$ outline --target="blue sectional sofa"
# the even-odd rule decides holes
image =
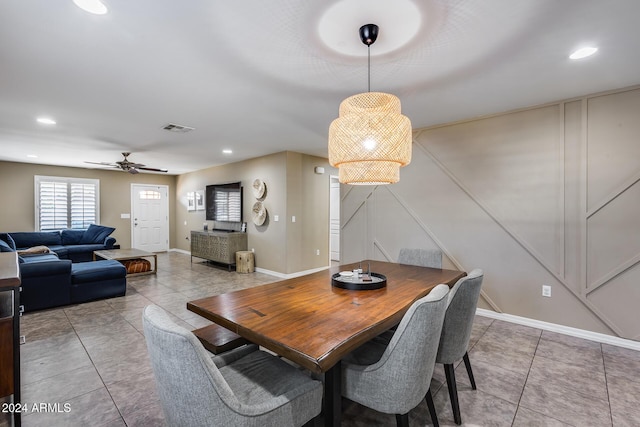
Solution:
[[[83,243],[82,235],[87,231],[81,230],[64,230],[60,232],[38,232],[0,233],[0,252],[10,252],[22,248],[32,248],[36,246],[46,246],[55,252],[42,254],[20,254],[19,259],[22,292],[19,296],[25,312],[65,305],[79,303],[100,299],[126,295],[126,268],[120,262],[113,260],[91,261],[93,251],[113,248],[115,239],[105,236],[92,236],[105,243]],[[65,240],[61,237],[66,233]]]
[[[59,231],[39,232],[11,232],[7,233],[13,241],[13,249],[20,251],[39,246],[46,246],[52,251],[56,253],[60,259],[68,259],[74,262],[87,262],[93,260],[93,251],[112,249],[117,239],[109,236],[115,229],[111,227],[100,226],[91,224],[88,229],[67,229]]]

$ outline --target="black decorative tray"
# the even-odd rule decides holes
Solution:
[[[332,286],[350,290],[376,290],[387,286],[387,279],[384,275],[376,273],[360,273],[357,278],[354,276],[344,276],[339,273],[332,275]]]

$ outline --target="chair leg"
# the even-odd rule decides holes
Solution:
[[[429,411],[433,426],[435,427],[439,427],[439,424],[434,404],[432,394],[430,388],[429,388],[425,397],[425,398]]]
[[[404,414],[396,414],[397,427],[409,427],[409,418],[408,413]]]
[[[471,386],[473,390],[476,390],[476,384],[474,378],[473,373],[470,362],[469,357],[467,352],[464,353],[463,360],[470,380]]]
[[[451,402],[453,415],[454,415],[454,420],[457,425],[461,425],[461,419],[459,406],[458,399],[455,375],[453,364],[444,364],[445,374]]]

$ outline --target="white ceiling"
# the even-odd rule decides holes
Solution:
[[[367,90],[366,47],[359,41],[358,26],[371,22],[380,25],[380,37],[371,49],[371,90],[393,93],[401,98],[403,111],[416,128],[524,107],[640,83],[640,0],[340,0],[247,0],[239,1],[185,0],[103,0],[110,13],[94,16],[76,7],[71,0],[12,0],[0,2],[0,160],[86,167],[84,161],[109,162],[121,160],[120,151],[132,151],[130,160],[177,174],[286,150],[327,157],[327,132],[343,98]],[[600,49],[593,57],[576,61],[568,59],[569,52],[587,43]],[[171,133],[161,128],[169,122],[196,128],[191,133]],[[48,126],[35,122],[37,116],[52,116],[58,125]],[[230,156],[221,152],[226,148],[234,150]],[[418,11],[418,19],[405,16]]]

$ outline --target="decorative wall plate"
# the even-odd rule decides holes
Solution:
[[[267,217],[267,213],[266,209],[261,201],[254,202],[252,209],[252,220],[255,225],[259,226],[263,225]]]
[[[257,199],[260,199],[264,197],[266,189],[266,185],[263,181],[259,179],[255,179],[252,184],[254,197]]]

